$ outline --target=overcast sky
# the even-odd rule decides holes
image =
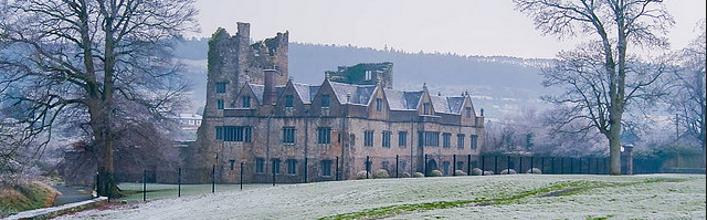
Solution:
[[[359,0],[353,1],[329,0],[197,0],[197,6],[200,10],[199,18],[201,29],[200,36],[208,36],[219,27],[224,27],[231,33],[235,33],[236,21],[251,23],[251,38],[258,40],[286,30],[290,30],[290,41],[327,44],[349,45],[378,48],[390,47],[407,51],[416,52],[421,50],[427,52],[451,52],[468,55],[504,55],[526,57],[553,57],[560,50],[574,47],[577,41],[558,41],[554,36],[544,36],[534,28],[530,18],[515,10],[511,0],[450,0],[436,1],[414,0]],[[676,22],[669,36],[673,48],[682,47],[698,35],[694,32],[698,22],[705,17],[705,0],[668,0],[666,5]]]

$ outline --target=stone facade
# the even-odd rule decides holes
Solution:
[[[240,182],[241,164],[245,182],[273,182],[273,171],[276,182],[322,181],[340,179],[355,179],[357,173],[365,170],[368,161],[371,172],[384,168],[392,175],[438,169],[451,176],[455,169],[466,170],[470,162],[475,164],[483,144],[483,116],[477,116],[468,93],[457,96],[431,95],[425,86],[416,91],[400,91],[392,88],[392,63],[362,64],[326,73],[324,82],[320,85],[299,84],[287,79],[287,33],[243,48],[241,43],[247,40],[247,24],[239,23],[239,33],[232,38],[221,29],[214,34],[209,54],[218,59],[209,61],[208,98],[197,141],[188,154],[188,163],[195,169],[210,169],[214,164],[217,181],[235,183]],[[210,173],[203,172],[186,176],[192,181],[210,181]],[[361,76],[349,76],[365,73],[368,69],[375,73],[368,82],[356,81]],[[267,53],[263,55],[259,47],[253,45],[265,45]],[[219,87],[214,83],[227,82]],[[457,163],[453,163],[456,154]]]

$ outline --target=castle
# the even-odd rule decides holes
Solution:
[[[354,179],[361,171],[386,169],[391,176],[438,170],[451,176],[455,169],[463,170],[476,165],[483,144],[484,120],[483,115],[477,115],[468,92],[457,96],[445,96],[430,94],[425,85],[413,92],[393,89],[393,63],[363,64],[339,67],[337,71],[327,71],[321,85],[310,85],[293,82],[288,76],[288,33],[278,33],[275,37],[251,43],[248,23],[238,23],[238,32],[233,36],[222,29],[216,30],[209,43],[207,100],[195,147],[187,159],[193,168],[214,169],[213,175],[218,182],[238,183],[241,171],[245,182],[294,182]],[[208,181],[211,177],[205,174],[192,175],[192,181]]]

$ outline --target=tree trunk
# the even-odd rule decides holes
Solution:
[[[98,195],[112,198],[122,196],[118,190],[115,180],[114,175],[112,138],[110,138],[110,129],[107,129],[108,125],[105,124],[106,120],[106,111],[102,109],[106,106],[100,105],[101,101],[94,101],[93,104],[89,105],[89,112],[91,115],[91,126],[94,133],[94,144],[96,151],[95,153],[98,163],[97,169],[98,175],[97,191]]]
[[[609,139],[609,143],[610,163],[610,175],[621,175],[621,140],[620,135],[621,129],[621,125],[620,121],[617,123],[611,123],[611,126],[608,139]]]

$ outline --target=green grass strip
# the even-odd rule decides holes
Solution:
[[[472,204],[481,205],[504,205],[516,203],[525,198],[540,196],[564,196],[573,195],[599,188],[616,187],[623,187],[640,184],[645,184],[663,182],[681,182],[688,179],[666,178],[652,178],[640,181],[632,182],[608,182],[583,180],[571,181],[564,181],[551,184],[550,186],[522,192],[517,194],[499,198],[482,198],[470,200],[443,201],[409,204],[402,204],[369,209],[353,212],[334,215],[321,218],[319,220],[338,220],[361,219],[377,219],[394,216],[403,213],[417,211],[425,211],[439,209],[446,209],[459,207]]]

